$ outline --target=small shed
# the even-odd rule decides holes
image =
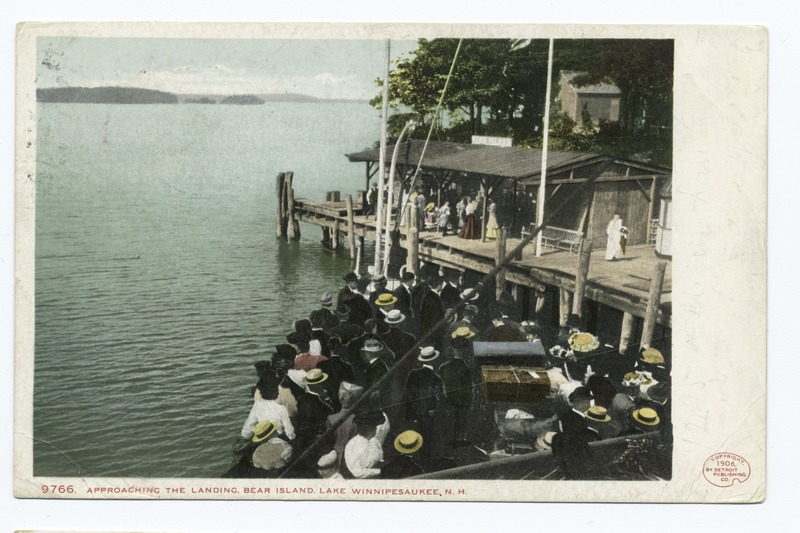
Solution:
[[[593,125],[597,126],[602,121],[619,122],[620,112],[621,90],[611,82],[603,82],[596,84],[581,86],[575,84],[575,79],[585,73],[566,71],[562,71],[559,80],[559,91],[556,100],[560,105],[562,111],[579,126],[582,124],[583,114],[587,112]]]

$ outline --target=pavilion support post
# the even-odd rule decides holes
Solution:
[[[652,342],[657,320],[658,309],[659,310],[664,278],[667,264],[663,261],[656,264],[650,286],[647,306],[645,312],[641,342],[641,347],[646,348],[650,347]]]
[[[622,325],[618,351],[622,356],[626,353],[634,337],[637,319],[632,313],[625,312],[623,315]]]
[[[572,306],[572,314],[583,317],[583,301],[588,278],[588,274],[592,248],[592,243],[583,237],[579,242],[578,257],[578,263],[576,273],[576,286]]]
[[[406,219],[408,226],[408,235],[407,271],[419,275],[419,239],[418,216],[418,207],[414,204],[410,204]]]
[[[288,217],[287,234],[288,239],[293,240],[300,240],[300,235],[299,222],[296,220],[294,210],[294,193],[292,185],[293,185],[293,172],[287,172],[285,185],[287,192],[287,213]]]
[[[350,252],[350,257],[351,259],[355,258],[355,242],[354,219],[354,215],[352,195],[348,194],[346,197],[347,223],[348,245]]]
[[[482,179],[481,182],[482,209],[481,222],[481,242],[486,242],[486,222],[488,198],[488,189],[484,179]]]
[[[651,223],[654,215],[654,211],[656,198],[656,193],[657,179],[654,177],[651,184],[650,191],[650,201],[648,205],[647,217],[646,234],[646,242],[649,242],[650,232]]]
[[[571,292],[563,288],[559,288],[559,326],[566,327],[569,322],[569,318],[573,296]]]
[[[277,199],[276,203],[277,207],[276,228],[276,236],[279,238],[285,238],[286,234],[285,192],[285,173],[279,173],[276,178],[276,191]]]
[[[501,228],[498,233],[495,262],[496,266],[499,266],[504,260],[506,255],[507,239],[507,232],[506,228]],[[506,268],[500,268],[496,275],[496,300],[500,300],[505,288],[506,276]]]

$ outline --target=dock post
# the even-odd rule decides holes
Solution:
[[[291,240],[299,240],[300,238],[299,222],[296,220],[294,212],[294,202],[293,179],[293,172],[286,172],[286,178],[285,185],[287,193],[287,214],[288,218],[287,231],[287,237]]]
[[[628,349],[634,337],[636,322],[636,318],[632,313],[625,312],[623,315],[619,345],[619,354],[624,355]]]
[[[340,230],[340,225],[338,220],[336,220],[333,228],[331,234],[331,247],[333,250],[337,250],[339,246]]]
[[[419,272],[419,235],[417,206],[415,204],[411,204],[409,214],[407,217],[408,225],[408,238],[407,271],[411,272],[418,276]]]
[[[569,318],[572,300],[572,293],[564,288],[559,288],[559,326],[566,327],[569,323]]]
[[[325,226],[321,226],[321,243],[324,248],[330,249],[331,247],[330,229]]]
[[[284,187],[285,179],[285,173],[278,173],[276,179],[277,210],[276,223],[276,236],[279,238],[285,238],[285,191]]]
[[[352,194],[347,194],[346,197],[347,223],[348,243],[350,251],[350,258],[355,259],[355,241],[354,218]]]
[[[584,295],[587,283],[589,267],[592,249],[592,242],[582,237],[579,244],[578,257],[578,263],[576,273],[576,279],[575,292],[573,296],[572,309],[572,314],[582,317]]]
[[[657,316],[660,305],[661,296],[667,263],[662,261],[656,264],[650,286],[647,305],[644,318],[641,342],[640,346],[644,348],[650,347],[652,342],[657,320]]]
[[[506,228],[500,228],[497,240],[495,263],[497,267],[504,261],[506,253],[507,236],[507,232]],[[506,271],[505,267],[498,270],[496,277],[496,300],[500,300],[505,289]]]

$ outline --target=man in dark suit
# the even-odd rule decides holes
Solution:
[[[363,329],[361,325],[357,325],[349,321],[350,314],[350,310],[348,306],[342,303],[336,310],[335,313],[339,320],[338,324],[329,330],[331,337],[338,337],[343,345],[345,345],[353,339],[358,337],[363,334]]]
[[[372,313],[372,308],[362,294],[357,290],[359,278],[355,272],[350,272],[343,278],[346,283],[345,287],[340,290],[337,301],[337,308],[343,304],[349,308],[350,312],[348,319],[351,323],[359,326],[363,325],[364,321],[371,317]]]
[[[338,392],[338,387],[341,382],[355,383],[355,375],[353,367],[339,356],[342,349],[341,341],[335,336],[331,341],[331,353],[330,358],[321,362],[316,367],[329,376],[329,381],[336,384],[335,390]]]
[[[333,304],[333,297],[330,292],[326,292],[321,296],[320,300],[321,308],[315,310],[310,313],[309,318],[313,327],[328,330],[338,324],[339,320],[334,314],[332,310]]]
[[[461,351],[457,349],[464,347],[469,341],[461,336],[452,340],[455,347],[453,359],[441,365],[439,371],[444,387],[448,409],[453,427],[451,438],[452,442],[467,442],[467,418],[472,404],[473,392],[472,370],[461,356]]]
[[[341,407],[338,397],[330,394],[323,385],[329,376],[318,369],[314,369],[305,376],[305,380],[307,388],[306,392],[297,399],[297,415],[296,444],[299,449],[296,455],[302,453],[313,445],[326,430],[326,422],[329,416],[339,411]],[[309,455],[308,464],[315,465],[321,456],[329,452],[335,443],[335,436],[330,435],[329,442],[325,442],[316,448],[315,452]]]
[[[411,298],[411,292],[414,285],[415,275],[410,272],[402,272],[400,285],[391,293],[398,299],[394,306],[401,311],[408,319],[413,318],[413,312]]]
[[[454,275],[451,271],[442,269],[440,273],[442,276],[442,284],[439,291],[439,295],[445,310],[456,307],[460,302],[460,294],[461,292],[457,286],[453,283],[452,279]]]
[[[433,453],[438,442],[438,434],[435,421],[440,404],[445,398],[444,386],[442,380],[433,368],[434,361],[438,358],[439,353],[432,345],[422,348],[418,357],[421,366],[411,371],[406,382],[406,386],[404,402],[406,407],[406,421],[416,420],[420,432],[425,440],[429,443],[424,454],[426,459]]]
[[[384,375],[388,372],[388,367],[379,354],[384,350],[384,346],[376,339],[367,339],[361,349],[363,358],[367,364],[363,380],[365,390],[370,388]]]
[[[420,330],[420,338],[424,337],[433,332],[432,343],[438,346],[440,340],[434,330],[437,324],[443,319],[445,314],[443,305],[439,296],[436,292],[432,290],[426,277],[415,287],[415,291],[412,295],[412,305],[414,305],[415,313]]]
[[[388,331],[382,335],[380,337],[385,346],[393,352],[397,358],[403,357],[415,345],[417,340],[415,336],[401,329],[402,324],[406,321],[406,316],[398,309],[394,309],[387,314],[385,322],[388,327]]]

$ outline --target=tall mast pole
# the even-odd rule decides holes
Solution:
[[[381,129],[379,164],[377,176],[378,182],[378,200],[376,212],[376,233],[374,263],[374,271],[377,275],[381,270],[381,254],[382,232],[383,206],[385,175],[385,155],[387,147],[387,139],[389,92],[390,56],[390,41],[388,38],[385,42],[386,65],[383,82]]]
[[[537,199],[537,218],[536,216],[537,227],[543,223],[546,193],[546,180],[549,134],[550,106],[552,80],[553,58],[553,48],[554,42],[552,37],[549,40],[548,65],[548,69],[546,91],[546,97],[543,126],[543,142],[540,177],[541,176]],[[537,257],[541,255],[542,247],[542,231],[540,230],[536,236],[536,245],[535,249]]]

